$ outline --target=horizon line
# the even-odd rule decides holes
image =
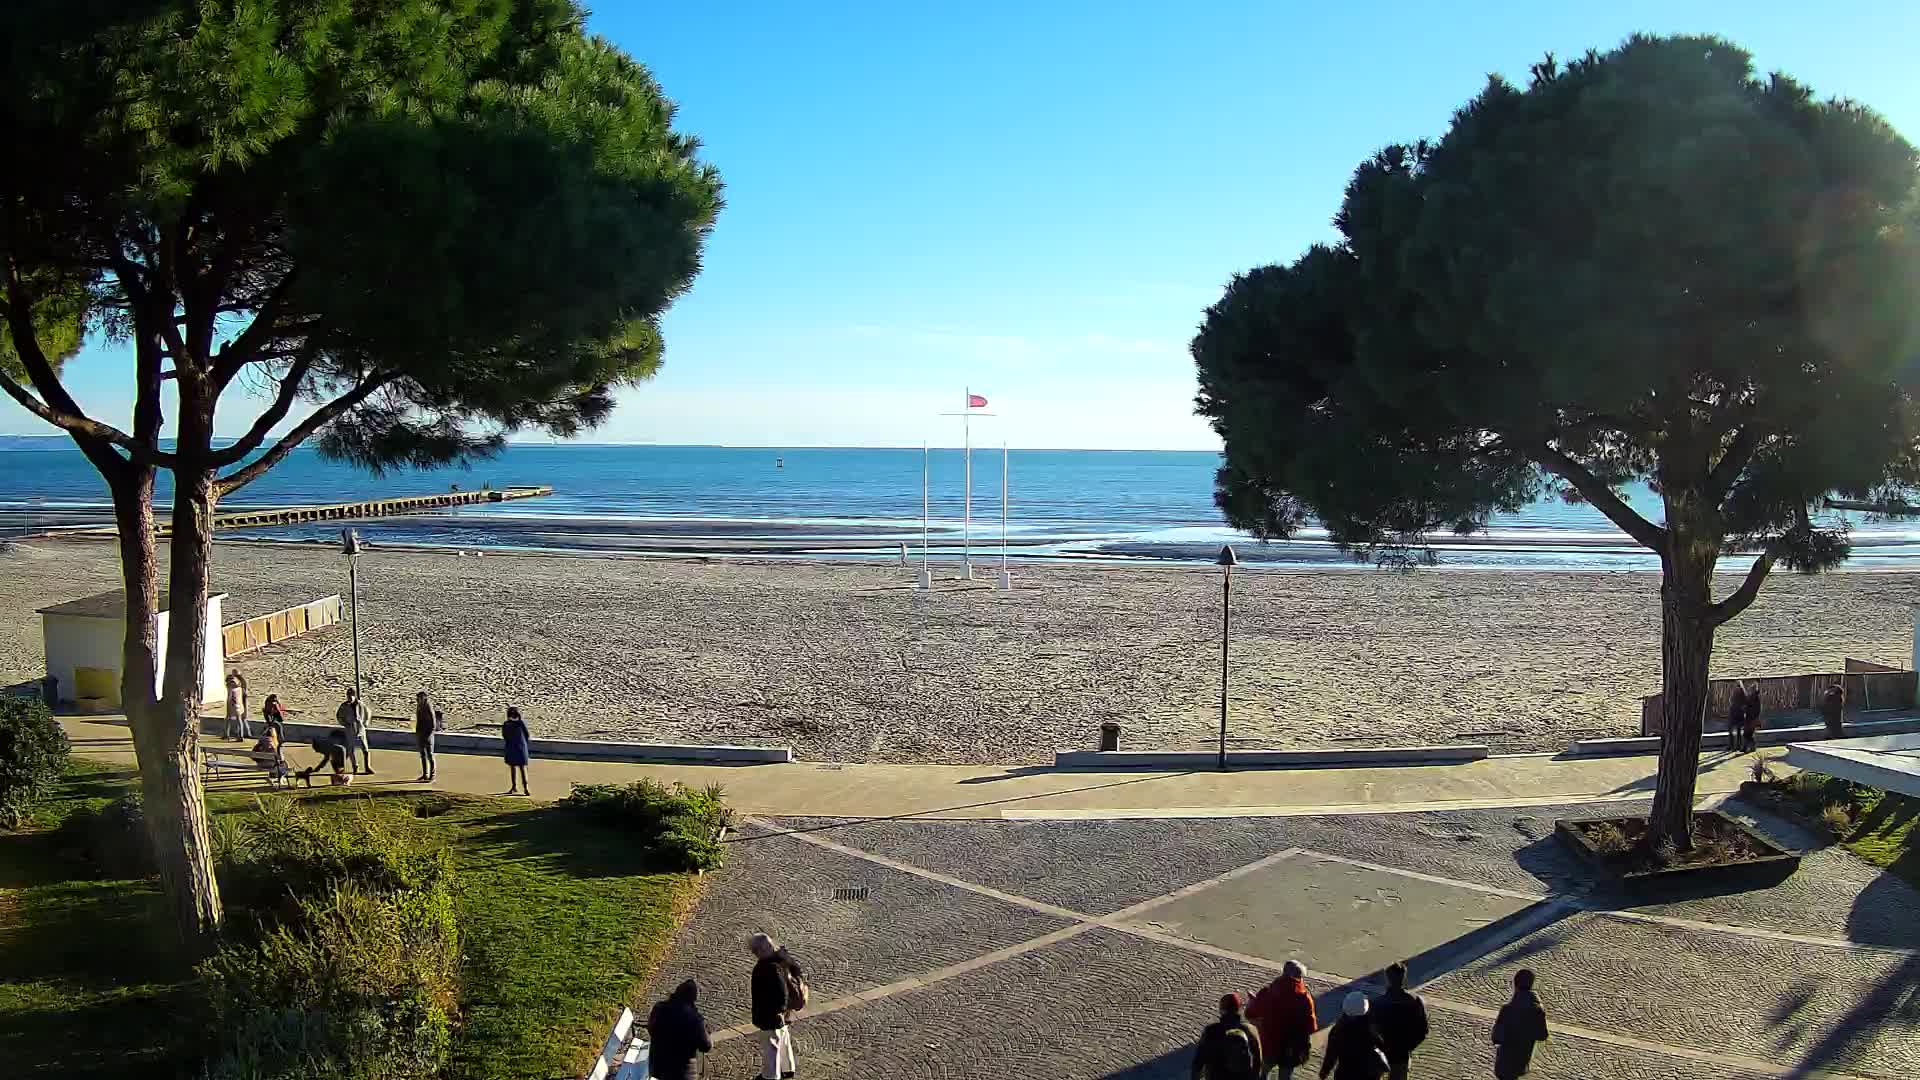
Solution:
[[[598,447],[642,447],[683,449],[827,450],[916,450],[910,445],[878,444],[781,444],[759,443],[690,443],[635,441],[561,440],[536,439],[507,439],[507,446]],[[1221,454],[1223,450],[1190,448],[1138,447],[1009,446],[1004,449],[1033,452],[1158,453],[1194,453]],[[72,445],[70,438],[62,433],[39,433],[31,434],[0,432],[0,439],[46,439]],[[923,449],[964,450],[963,446],[928,444]],[[974,451],[987,452],[993,448],[989,445],[975,445]],[[214,436],[216,441],[234,441],[234,436]],[[295,449],[309,449],[313,445],[309,443]],[[162,441],[174,441],[170,435]]]

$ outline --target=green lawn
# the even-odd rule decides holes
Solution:
[[[296,796],[317,813],[373,814],[387,827],[450,846],[457,864],[456,899],[463,950],[460,1028],[447,1075],[462,1080],[579,1076],[621,1005],[631,1001],[698,893],[698,878],[650,872],[645,854],[620,835],[553,807],[516,800],[431,794],[314,791]],[[188,967],[170,947],[154,886],[142,880],[98,880],[83,859],[61,850],[53,828],[78,808],[103,805],[133,786],[131,772],[76,762],[55,796],[36,814],[34,829],[0,836],[0,1059],[13,1067],[70,1077],[172,1074],[189,1066],[194,1029]],[[217,817],[251,812],[255,794],[220,794],[209,801]]]
[[[1893,873],[1920,889],[1920,830],[1915,829],[1916,820],[1920,818],[1920,800],[1870,789],[1862,789],[1863,793],[1857,804],[1859,811],[1858,823],[1845,845],[1862,858]]]

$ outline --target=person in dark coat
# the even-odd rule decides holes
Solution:
[[[1821,709],[1828,737],[1836,739],[1844,737],[1844,718],[1845,692],[1842,685],[1837,682],[1830,685],[1822,694]]]
[[[1388,1075],[1389,1068],[1380,1036],[1369,1014],[1370,1004],[1365,994],[1354,990],[1345,999],[1341,1017],[1330,1030],[1319,1076],[1324,1080],[1331,1075],[1334,1080],[1380,1080]]]
[[[1431,1030],[1423,999],[1405,989],[1408,970],[1403,962],[1395,962],[1386,969],[1387,989],[1381,997],[1373,1002],[1370,1011],[1383,1044],[1388,1064],[1390,1080],[1408,1080],[1411,1054],[1426,1038]]]
[[[1750,752],[1757,748],[1757,733],[1762,725],[1762,702],[1758,687],[1750,687],[1747,692],[1744,722],[1742,726],[1742,750]]]
[[[438,728],[435,710],[427,692],[421,690],[416,696],[415,732],[417,749],[421,760],[421,774],[416,782],[431,782],[436,778],[435,735]]]
[[[1535,1045],[1549,1038],[1545,1012],[1534,992],[1535,974],[1531,969],[1521,969],[1514,974],[1514,997],[1500,1009],[1492,1031],[1492,1042],[1496,1045],[1494,1077],[1498,1080],[1518,1080],[1528,1072]]]
[[[517,707],[508,707],[502,729],[504,759],[509,769],[510,785],[508,794],[530,795],[526,772],[530,756],[530,732]]]
[[[276,694],[268,694],[263,704],[262,712],[263,726],[273,733],[276,745],[284,747],[286,738],[285,730],[286,714]]]
[[[801,969],[788,952],[763,933],[756,933],[749,941],[749,951],[756,958],[751,978],[751,1012],[763,1053],[761,1080],[791,1080],[797,1069],[787,1017],[791,1005],[790,980],[804,977]]]
[[[712,1047],[705,1020],[697,1007],[698,986],[693,979],[686,979],[667,998],[653,1006],[646,1023],[650,1045],[649,1070],[659,1080],[693,1080],[693,1063],[699,1054],[712,1052]]]
[[[1743,684],[1736,683],[1729,696],[1727,711],[1727,747],[1730,752],[1738,753],[1741,749],[1747,704],[1746,692]]]
[[[1319,1028],[1314,1000],[1304,981],[1303,969],[1295,961],[1286,961],[1281,975],[1254,995],[1244,1012],[1259,1033],[1266,1070],[1277,1070],[1280,1080],[1290,1080],[1295,1069],[1305,1065],[1310,1057],[1310,1039]]]
[[[1238,993],[1228,993],[1220,1000],[1220,1019],[1205,1028],[1197,1045],[1191,1068],[1191,1078],[1197,1080],[1258,1080],[1263,1071],[1263,1056],[1258,1031],[1242,1016],[1242,1005]]]

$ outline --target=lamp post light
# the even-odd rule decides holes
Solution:
[[[365,548],[356,530],[349,528],[341,531],[342,551],[347,556],[350,578],[351,620],[355,700],[364,700],[361,695],[361,670],[360,639],[358,629],[358,619],[359,599],[357,585],[357,558]]]
[[[1216,558],[1215,563],[1223,568],[1223,591],[1221,657],[1221,682],[1218,753],[1218,768],[1223,771],[1227,769],[1228,676],[1230,625],[1230,605],[1232,570],[1239,563],[1236,554],[1230,545],[1223,545]]]

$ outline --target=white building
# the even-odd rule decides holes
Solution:
[[[43,643],[47,674],[58,680],[58,696],[62,702],[75,702],[83,688],[100,697],[107,708],[119,709],[125,623],[125,594],[118,590],[39,609],[43,622]],[[207,599],[208,646],[201,666],[202,701],[224,701],[224,652],[221,641],[222,611],[226,593],[214,593]],[[156,631],[158,651],[154,690],[158,694],[164,675],[169,624],[169,597],[164,591],[159,595]]]

